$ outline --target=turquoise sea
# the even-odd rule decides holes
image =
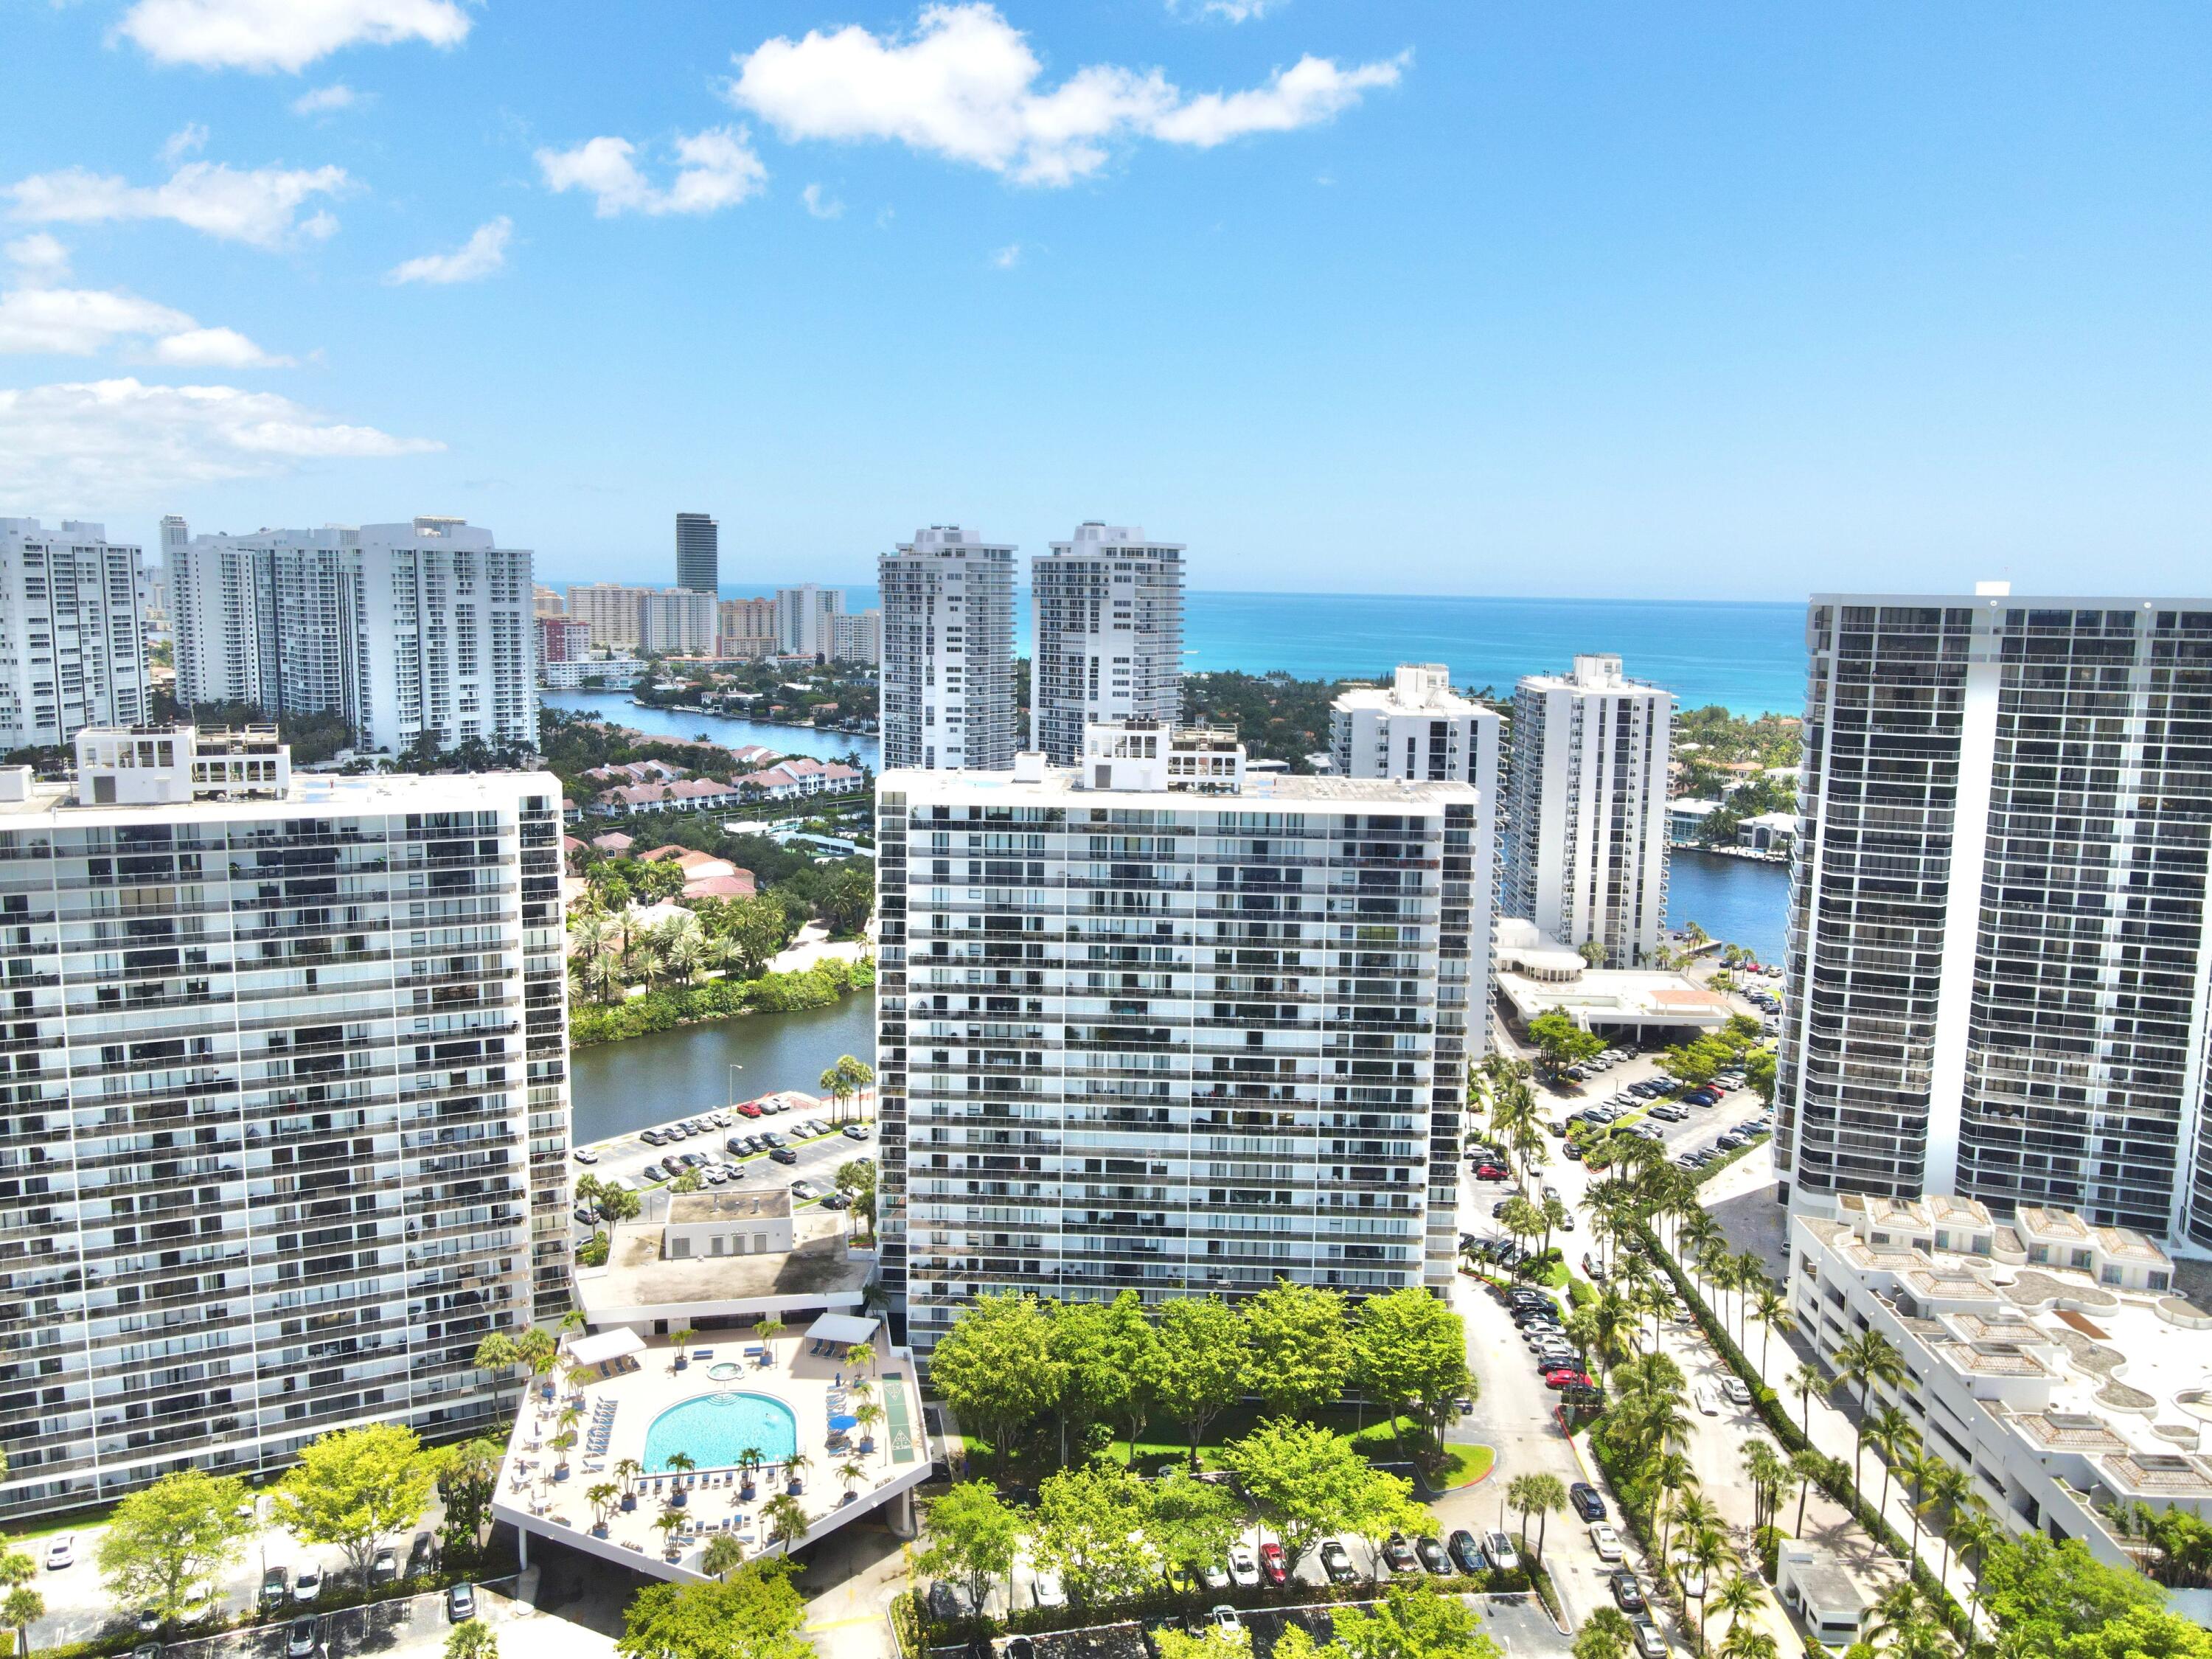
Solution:
[[[1186,596],[1186,665],[1195,671],[1285,672],[1304,679],[1374,676],[1402,661],[1442,661],[1460,686],[1493,686],[1505,694],[1522,674],[1564,670],[1577,653],[1616,653],[1630,676],[1666,687],[1686,708],[1717,703],[1739,714],[1801,712],[1805,684],[1804,605],[1794,604],[1194,592]],[[858,611],[878,603],[872,586],[847,586],[848,608]],[[1017,602],[1017,650],[1029,651],[1026,592]],[[724,587],[726,597],[745,597],[761,590]]]

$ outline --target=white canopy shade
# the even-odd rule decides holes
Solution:
[[[848,1345],[872,1340],[880,1322],[877,1318],[832,1312],[824,1314],[815,1321],[806,1333],[809,1339]]]
[[[570,1343],[568,1352],[574,1363],[584,1365],[596,1364],[641,1352],[647,1345],[636,1332],[627,1328],[618,1328],[605,1332],[579,1338]]]

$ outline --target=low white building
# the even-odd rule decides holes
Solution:
[[[1671,846],[1694,846],[1699,842],[1705,823],[1714,813],[1722,810],[1723,802],[1705,799],[1684,797],[1670,799],[1667,805],[1668,838]]]
[[[2068,1211],[2027,1208],[2003,1222],[1977,1201],[1940,1194],[1913,1200],[1844,1195],[1836,1220],[1799,1215],[1790,1220],[1790,1302],[1794,1316],[1832,1370],[1839,1345],[1867,1330],[1879,1331],[1902,1355],[1906,1374],[1897,1388],[1875,1383],[1869,1409],[1897,1406],[1921,1433],[1923,1448],[1966,1473],[1993,1516],[2014,1530],[2078,1538],[2109,1564],[2134,1565],[2099,1510],[2137,1503],[2212,1516],[2212,1462],[2203,1441],[2212,1425],[2212,1317],[2171,1292],[2172,1265],[2157,1244],[2130,1229],[2094,1225]]]
[[[1610,1033],[1641,1033],[1677,1030],[1698,1032],[1720,1029],[1735,1012],[1726,999],[1673,970],[1592,968],[1579,952],[1556,943],[1525,919],[1508,917],[1496,924],[1494,983],[1519,1026],[1551,1012],[1565,1012],[1582,1029]]]
[[[1819,1546],[1784,1540],[1778,1552],[1776,1581],[1777,1600],[1798,1618],[1814,1640],[1832,1648],[1847,1648],[1858,1640],[1875,1600],[1834,1553]]]
[[[1779,854],[1787,853],[1795,842],[1800,821],[1795,811],[1775,811],[1747,817],[1741,821],[1737,833],[1738,846],[1756,851]]]
[[[538,665],[539,683],[547,689],[574,690],[598,681],[611,688],[627,688],[648,670],[647,662],[629,655],[564,661],[541,661]]]

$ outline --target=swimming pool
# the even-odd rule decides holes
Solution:
[[[697,1395],[661,1413],[648,1427],[642,1462],[646,1473],[663,1472],[672,1454],[684,1452],[699,1468],[733,1467],[748,1446],[758,1451],[766,1463],[780,1463],[792,1457],[797,1448],[796,1416],[783,1403],[757,1394],[729,1392]]]

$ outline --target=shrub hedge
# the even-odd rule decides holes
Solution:
[[[806,970],[767,974],[754,981],[710,980],[686,987],[662,988],[613,1005],[585,1005],[571,1010],[570,1042],[572,1048],[621,1040],[748,1012],[788,1012],[830,1006],[848,991],[872,987],[877,972],[872,957],[853,963],[830,957]]]

